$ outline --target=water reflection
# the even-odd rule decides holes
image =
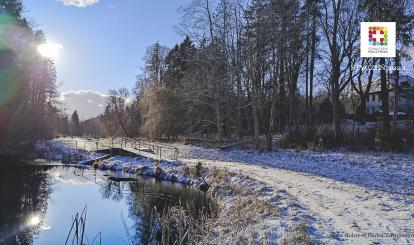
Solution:
[[[153,179],[140,179],[133,181],[117,181],[118,177],[126,178],[131,176],[115,176],[114,173],[60,166],[21,166],[16,163],[8,164],[3,162],[0,166],[0,193],[3,198],[0,199],[0,244],[63,244],[69,231],[73,216],[86,205],[88,206],[85,243],[89,245],[97,234],[102,233],[102,244],[147,244],[160,243],[161,239],[159,219],[164,209],[168,207],[180,205],[189,210],[195,217],[201,214],[201,210],[207,210],[208,199],[201,192],[176,184],[157,181]]]
[[[48,197],[52,191],[52,187],[50,184],[50,176],[42,169],[30,167],[23,167],[19,164],[15,162],[9,162],[6,160],[1,160],[0,169],[0,192],[1,196],[0,201],[0,244],[32,244],[34,238],[39,232],[41,221],[41,216],[45,214],[47,209],[47,201]]]
[[[108,178],[101,185],[102,187],[101,192],[103,197],[111,200],[118,201],[126,199],[129,207],[128,211],[130,219],[135,221],[132,226],[126,229],[128,240],[133,244],[149,244],[153,242],[161,243],[161,234],[159,230],[160,225],[159,220],[164,210],[169,207],[176,206],[181,206],[187,210],[196,217],[200,215],[202,210],[208,212],[209,201],[203,193],[181,185],[162,182],[152,179],[124,182],[116,182]],[[121,217],[122,221],[126,217]]]

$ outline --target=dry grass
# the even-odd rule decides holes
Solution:
[[[160,222],[161,244],[204,244],[213,233],[215,222],[218,216],[217,213],[217,207],[215,203],[211,202],[205,209],[198,213],[193,208],[188,206],[185,209],[182,205],[165,209],[160,215]]]
[[[277,218],[280,214],[280,210],[277,205],[268,199],[264,198],[261,192],[254,189],[252,183],[258,181],[240,173],[234,173],[218,168],[212,168],[209,177],[212,184],[212,188],[210,193],[216,198],[220,211],[217,218],[213,222],[217,232],[215,237],[210,237],[208,243],[215,244],[273,244],[278,243],[291,245],[302,244],[311,244],[313,243],[308,233],[308,225],[304,222],[300,222],[296,224],[291,228],[286,230],[280,241],[274,241],[270,231],[272,227],[267,227],[262,223],[264,219],[268,219]],[[239,180],[236,185],[234,181],[230,181],[230,178],[235,178]],[[228,193],[230,189],[232,195],[226,196],[222,193]]]
[[[262,224],[265,219],[278,219],[280,211],[277,205],[263,196],[261,192],[254,189],[253,181],[256,181],[244,175],[217,168],[213,168],[208,170],[207,180],[211,186],[207,194],[213,199],[214,206],[210,206],[210,213],[204,213],[195,219],[190,210],[176,207],[165,210],[161,217],[161,229],[163,244],[275,244],[276,242],[284,244],[313,244],[308,233],[308,228],[306,224],[302,222],[295,225],[284,233],[280,241],[274,241],[275,237],[271,235],[272,226]]]
[[[266,217],[274,215],[276,216],[280,213],[278,208],[269,201],[258,196],[234,196],[232,205],[228,206],[222,209],[221,218],[218,218],[216,222],[220,227],[226,228],[230,231],[231,230],[241,231],[246,228],[250,225],[256,224]]]
[[[304,245],[313,244],[313,243],[308,233],[308,225],[304,222],[299,222],[290,229],[287,230],[283,235],[282,239],[281,244],[286,245]]]

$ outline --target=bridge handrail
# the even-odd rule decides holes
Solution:
[[[154,151],[155,154],[160,156],[160,160],[162,157],[162,152],[166,150],[172,151],[175,161],[178,157],[179,152],[179,148],[165,144],[156,141],[152,141],[148,139],[136,138],[128,138],[123,137],[119,138],[110,138],[110,142],[103,141],[99,138],[92,138],[77,140],[79,139],[61,139],[60,141],[67,145],[79,149],[87,150],[86,143],[92,144],[92,148],[96,148],[96,150],[116,147],[123,148],[123,149],[127,148],[128,144],[133,148],[147,146]]]

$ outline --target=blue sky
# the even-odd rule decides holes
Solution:
[[[174,26],[179,24],[181,16],[177,11],[179,7],[188,4],[190,0],[24,0],[25,10],[25,16],[36,23],[36,28],[44,31],[48,39],[63,46],[56,61],[58,76],[58,83],[63,83],[59,88],[60,92],[83,89],[97,91],[105,93],[110,89],[122,87],[133,88],[135,78],[143,64],[142,60],[146,47],[157,41],[170,47],[183,39],[175,30]],[[87,7],[68,5],[72,3],[78,3],[91,4]]]

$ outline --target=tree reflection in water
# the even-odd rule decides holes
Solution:
[[[42,226],[42,218],[46,213],[48,197],[52,191],[51,183],[51,179],[47,173],[48,167],[43,167],[23,166],[20,162],[7,159],[0,159],[0,244],[29,244],[33,243],[33,238],[39,233]]]
[[[42,244],[53,241],[64,241],[69,231],[70,218],[78,211],[74,208],[77,204],[86,205],[92,208],[88,214],[86,233],[91,236],[95,236],[94,232],[101,231],[108,244],[120,244],[118,238],[127,236],[132,244],[161,244],[160,219],[165,209],[176,206],[180,206],[189,211],[192,216],[196,218],[204,211],[208,214],[209,200],[203,193],[181,185],[158,181],[154,179],[140,179],[133,181],[116,182],[104,174],[112,175],[116,173],[69,167],[37,166],[22,164],[15,161],[0,159],[0,244]],[[99,223],[99,215],[106,211],[105,218],[112,221],[114,225]],[[53,205],[48,206],[49,198],[53,198]],[[45,232],[49,229],[53,229],[52,233]],[[109,208],[117,208],[121,210],[113,210]],[[50,226],[46,226],[46,222],[50,222]],[[94,190],[98,193],[90,193]],[[106,202],[109,198],[110,202]]]
[[[129,216],[134,222],[133,226],[128,228],[125,223],[125,228],[131,242],[135,244],[148,244],[161,243],[160,218],[166,208],[176,206],[180,206],[189,212],[195,218],[201,215],[209,212],[210,199],[206,197],[204,193],[182,185],[159,181],[151,179],[123,182],[118,182],[107,179],[104,184],[101,192],[103,197],[114,200],[120,200],[127,197],[129,208]]]

